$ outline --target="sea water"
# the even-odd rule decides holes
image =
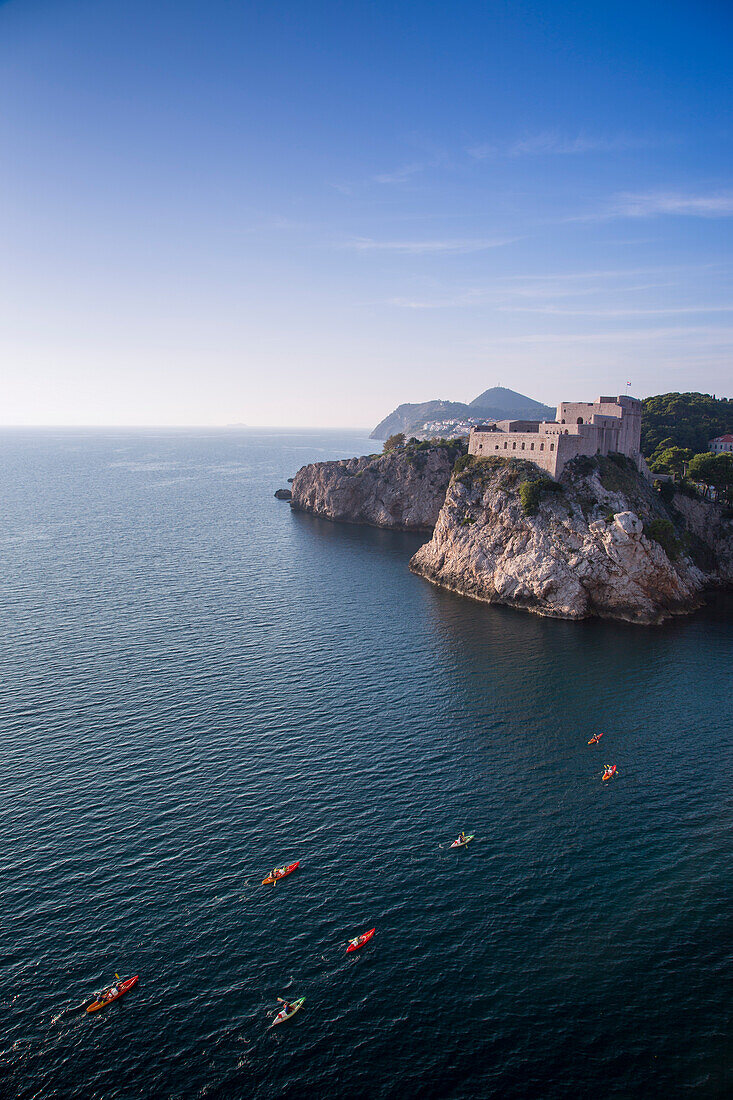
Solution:
[[[380,445],[350,432],[152,431],[5,431],[0,438],[0,742],[0,1002],[0,1095],[11,1097],[581,1097],[722,1096],[728,1084],[725,1035],[730,998],[730,733],[733,680],[731,606],[719,593],[702,612],[655,630],[605,622],[566,623],[476,603],[436,589],[407,569],[423,537],[330,523],[294,512],[272,495],[303,463],[373,451]],[[141,974],[138,987],[94,1017],[76,1009],[115,974]],[[277,996],[307,999],[296,1019],[268,1032]],[[297,860],[300,869],[274,888],[259,885],[271,867]],[[376,936],[363,950],[346,955],[347,940],[376,925]],[[465,851],[448,848],[462,828],[477,835]],[[618,779],[601,783],[604,762],[618,764]]]

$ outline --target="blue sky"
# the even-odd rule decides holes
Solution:
[[[712,0],[600,4],[562,0],[442,3],[200,2],[148,0],[12,0],[0,6],[0,232],[0,344],[6,424],[259,424],[371,426],[399,402],[440,397],[468,400],[490,385],[504,384],[550,404],[633,388],[637,396],[678,389],[731,394],[733,142],[729,70],[733,6]]]

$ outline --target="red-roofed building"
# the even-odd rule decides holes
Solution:
[[[715,439],[709,441],[709,450],[715,453],[733,452],[733,434],[725,434]]]

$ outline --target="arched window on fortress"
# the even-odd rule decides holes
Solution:
[[[564,423],[566,422],[564,418],[561,421],[562,424],[566,424]]]
[[[513,450],[516,450],[516,441],[514,441],[512,447]]]
[[[554,451],[554,443],[550,443],[550,450],[553,451]]]
[[[577,424],[580,425],[584,423],[583,419],[582,417],[578,417],[577,420]]]
[[[530,449],[533,450],[535,449],[535,446],[533,441],[530,445]]]
[[[479,444],[479,450],[482,450],[483,448],[483,444]]]
[[[539,448],[542,452],[544,449],[544,443],[540,443],[540,448]]]
[[[504,444],[504,449],[507,449],[508,445],[508,444],[506,441]]]
[[[522,450],[526,449],[525,448],[525,444],[526,443],[522,442],[521,447]]]

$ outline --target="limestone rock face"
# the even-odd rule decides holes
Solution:
[[[698,543],[699,556],[703,562],[711,582],[723,585],[733,584],[733,521],[725,519],[722,508],[717,505],[689,497],[678,492],[673,496],[672,506],[683,518],[688,532]]]
[[[410,569],[436,584],[480,600],[523,608],[542,615],[571,619],[599,616],[646,624],[660,623],[673,614],[688,612],[701,604],[704,587],[720,580],[733,561],[733,527],[719,522],[715,526],[716,545],[708,563],[691,557],[684,516],[673,507],[668,510],[646,480],[623,459],[576,459],[563,473],[560,485],[544,480],[529,507],[520,494],[522,483],[536,481],[540,474],[532,464],[491,459],[475,461],[452,478],[432,539],[411,558]],[[700,530],[699,542],[712,545],[703,504],[701,512],[692,517]]]
[[[399,450],[382,455],[311,464],[302,468],[293,479],[291,507],[328,519],[402,530],[432,530],[436,523],[444,500],[455,460],[465,448],[438,445],[427,448]]]

